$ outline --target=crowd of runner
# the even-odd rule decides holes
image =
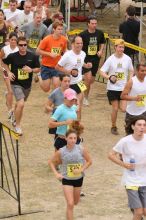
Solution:
[[[48,125],[50,134],[54,140],[55,153],[53,157],[49,160],[49,164],[55,175],[62,182],[64,194],[67,204],[67,220],[73,220],[73,209],[79,200],[84,176],[84,172],[92,163],[90,156],[87,149],[83,147],[83,140],[81,136],[84,128],[81,122],[82,118],[82,105],[90,107],[90,89],[95,80],[99,65],[100,59],[103,54],[105,45],[105,39],[103,31],[97,29],[97,18],[93,15],[89,16],[87,24],[87,29],[69,41],[67,35],[67,27],[61,12],[50,13],[47,3],[42,0],[37,0],[37,3],[26,0],[23,6],[24,11],[17,8],[22,4],[16,0],[2,0],[0,12],[0,53],[1,63],[0,70],[3,75],[5,86],[5,95],[8,112],[8,119],[12,124],[16,133],[21,136],[23,135],[21,122],[25,103],[30,93],[34,74],[34,81],[39,83],[40,89],[49,94],[45,107],[45,112],[50,113],[50,119]],[[124,39],[116,39],[114,43],[115,52],[111,55],[99,69],[100,75],[107,80],[107,97],[112,108],[111,117],[111,134],[118,135],[117,121],[118,111],[119,108],[126,113],[125,120],[125,128],[127,136],[120,140],[109,154],[109,158],[117,164],[125,168],[124,179],[124,183],[128,195],[129,205],[133,213],[133,220],[141,220],[142,216],[146,214],[146,178],[145,174],[146,164],[146,139],[145,135],[146,127],[146,64],[142,63],[138,63],[135,72],[130,55],[124,54],[125,44]],[[125,33],[125,28],[121,24],[120,31]],[[133,14],[127,15],[133,20]],[[134,159],[134,164],[130,163],[131,158]],[[126,13],[132,13],[131,8]],[[13,98],[15,96],[15,106]]]

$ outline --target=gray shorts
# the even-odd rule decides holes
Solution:
[[[21,86],[17,85],[15,85],[11,84],[11,85],[13,92],[14,95],[16,99],[16,101],[20,101],[18,100],[24,99],[24,101],[26,101],[28,97],[31,90],[31,88],[26,89]]]
[[[126,189],[128,197],[128,204],[131,209],[142,208],[146,208],[146,186],[141,186],[141,188],[140,186],[138,190],[136,190]]]

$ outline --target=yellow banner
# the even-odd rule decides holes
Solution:
[[[15,138],[13,139],[18,140],[19,139],[19,135],[15,132],[7,127],[8,126],[2,125],[3,129],[9,133],[10,131],[10,134]]]

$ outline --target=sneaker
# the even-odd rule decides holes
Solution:
[[[36,74],[34,77],[34,81],[35,83],[39,82],[39,79],[40,73]]]
[[[23,135],[22,130],[20,127],[15,127],[14,129],[16,133],[20,136],[22,136]]]
[[[81,190],[80,195],[82,197],[86,196],[85,195]]]
[[[88,106],[89,106],[89,102],[88,99],[84,98],[83,101],[83,105]]]
[[[111,129],[111,133],[115,135],[119,135],[118,130],[117,132],[117,127],[112,127]]]

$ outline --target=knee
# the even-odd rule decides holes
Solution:
[[[67,205],[68,209],[73,209],[74,207],[74,201],[69,201]]]
[[[21,101],[17,102],[17,108],[23,109],[24,107],[24,101]]]
[[[134,210],[134,215],[138,218],[142,217],[144,213],[143,209],[136,209],[138,210]]]

